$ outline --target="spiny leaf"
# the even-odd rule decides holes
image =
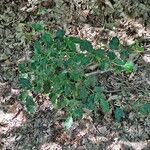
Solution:
[[[115,120],[118,122],[120,122],[125,115],[123,109],[119,107],[116,107],[114,114],[115,116]]]
[[[118,38],[117,37],[113,37],[110,42],[109,45],[110,49],[113,50],[117,50],[119,47],[120,42]]]

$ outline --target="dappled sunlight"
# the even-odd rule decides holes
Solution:
[[[0,120],[0,149],[25,150],[35,149],[40,150],[87,150],[85,149],[94,150],[98,149],[103,150],[146,150],[150,149],[149,143],[150,129],[150,103],[149,99],[150,95],[150,16],[149,10],[150,6],[150,0],[10,0],[0,0],[0,11],[1,15],[0,24]],[[40,44],[42,48],[46,45],[50,52],[45,55],[45,49],[39,54],[32,59],[34,54],[34,49],[39,50]],[[30,78],[31,82],[27,80],[22,80],[22,87],[19,78],[24,79]],[[84,58],[90,58],[89,64],[85,61]],[[50,56],[58,60],[57,62],[53,61]],[[69,58],[74,61],[70,66]],[[82,53],[86,57],[77,57]],[[59,78],[53,78],[60,72]],[[34,78],[39,75],[41,81]],[[33,74],[34,68],[37,68],[35,75]],[[79,41],[79,43],[74,43],[73,39]],[[41,36],[43,41],[38,42]],[[80,113],[80,107],[81,103],[83,104]],[[25,62],[31,60],[31,64]],[[55,30],[58,31],[55,37]],[[76,68],[80,70],[76,73]],[[81,72],[83,76],[78,76]],[[66,85],[61,84],[66,81]],[[76,92],[76,87],[80,87]],[[33,45],[36,39],[37,43]],[[54,49],[54,55],[51,54]],[[76,53],[70,53],[71,50]],[[19,65],[25,63],[25,66]],[[56,80],[55,84],[50,86]],[[108,70],[109,66],[113,67]],[[51,71],[52,75],[48,75]],[[75,85],[75,89],[71,88]],[[58,94],[56,90],[60,90]],[[23,93],[21,98],[21,92]]]

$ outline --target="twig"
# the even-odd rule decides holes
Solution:
[[[112,71],[113,70],[102,71],[99,70],[95,71],[88,73],[85,74],[86,77],[99,74],[104,74]]]

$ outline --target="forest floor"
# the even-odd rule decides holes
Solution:
[[[93,10],[98,9],[91,5],[89,6],[88,0],[86,2],[78,0],[78,5],[70,1],[63,3],[63,0],[57,1],[54,3],[50,0],[47,2],[42,2],[39,0],[32,0],[28,1],[24,0],[1,0],[0,3],[0,149],[5,150],[91,150],[150,150],[150,115],[143,115],[131,106],[131,105],[139,99],[144,103],[150,103],[150,35],[149,12],[145,16],[133,17],[125,16],[120,19],[117,15],[105,14],[102,13],[103,10],[96,14]],[[52,28],[56,29],[62,27],[66,30],[66,34],[78,36],[82,38],[85,38],[92,42],[93,46],[105,46],[111,37],[118,36],[122,43],[131,44],[137,39],[145,49],[144,53],[140,54],[136,56],[136,70],[128,77],[122,74],[118,76],[113,74],[106,77],[107,76],[98,75],[98,79],[101,84],[105,86],[109,86],[113,87],[113,91],[108,91],[108,98],[112,103],[123,107],[125,111],[125,115],[122,122],[115,122],[113,114],[113,107],[110,113],[105,115],[101,111],[93,112],[88,111],[83,115],[83,119],[74,122],[73,126],[66,131],[63,127],[62,119],[64,112],[61,110],[56,112],[52,109],[49,101],[46,96],[38,95],[37,100],[38,110],[35,115],[29,116],[20,102],[18,96],[20,89],[17,83],[18,71],[17,66],[19,62],[29,57],[32,51],[31,43],[27,42],[25,33],[30,31],[29,25],[35,22],[40,22],[45,24],[47,28]],[[105,9],[110,12],[115,6],[115,2],[114,4],[104,5]],[[122,89],[118,92],[114,91],[119,88]],[[133,11],[137,12],[138,10]]]

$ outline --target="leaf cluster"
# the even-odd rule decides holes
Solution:
[[[134,63],[129,59],[129,55],[131,51],[130,47],[121,45],[119,40],[117,37],[113,37],[109,43],[108,50],[100,49],[94,49],[92,45],[89,41],[75,37],[65,36],[65,31],[62,29],[58,29],[54,34],[50,31],[45,31],[43,25],[34,23],[32,26],[33,30],[37,32],[41,32],[41,36],[36,40],[34,41],[33,46],[34,50],[33,55],[31,59],[25,62],[18,65],[20,74],[19,83],[22,89],[23,89],[20,98],[25,104],[28,112],[32,113],[36,110],[35,108],[35,104],[31,96],[30,97],[27,93],[31,91],[37,94],[40,93],[47,94],[55,108],[60,108],[65,110],[68,117],[65,126],[68,127],[73,121],[73,119],[82,117],[82,115],[84,108],[88,109],[93,110],[100,106],[103,112],[105,113],[109,112],[110,108],[109,103],[106,98],[103,92],[103,88],[98,84],[97,79],[95,75],[89,76],[85,76],[87,69],[90,64],[98,64],[98,69],[102,72],[111,70],[117,73],[123,72],[129,73],[133,72],[134,68]],[[121,116],[118,116],[116,120],[120,120]],[[117,113],[121,111],[118,108]]]

